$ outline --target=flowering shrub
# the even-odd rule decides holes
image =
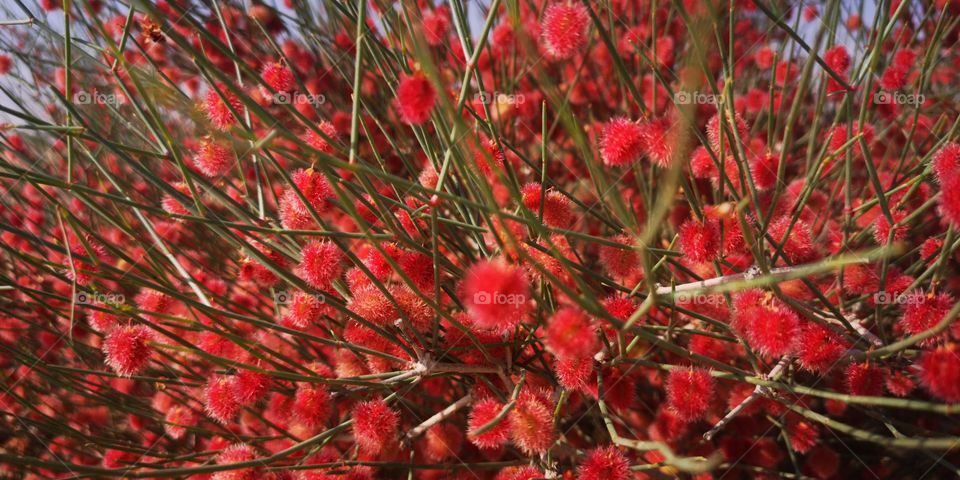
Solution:
[[[46,0],[3,3],[0,36],[0,324],[0,476],[5,478],[394,479],[870,478],[952,478],[960,466],[960,268],[960,148],[956,80],[960,74],[960,4],[944,1],[847,2],[584,0],[377,0],[305,2]]]

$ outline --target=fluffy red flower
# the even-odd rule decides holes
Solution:
[[[368,284],[357,287],[351,290],[352,296],[346,307],[359,316],[372,323],[381,326],[391,323],[399,318],[399,314],[394,303],[389,300],[378,287],[372,284]]]
[[[535,215],[539,215],[542,204],[543,220],[544,224],[558,228],[571,229],[574,218],[570,206],[570,202],[567,197],[552,189],[547,189],[541,196],[542,186],[538,183],[529,183],[524,186],[521,192],[524,205]]]
[[[610,275],[621,278],[630,276],[637,272],[640,268],[640,257],[638,252],[632,248],[633,243],[631,239],[625,235],[620,235],[609,239],[615,242],[622,244],[624,247],[616,247],[608,245],[601,245],[599,248],[599,261]]]
[[[916,386],[914,380],[902,372],[897,371],[892,373],[887,377],[886,386],[887,390],[897,396],[904,397],[910,394]]]
[[[354,438],[363,451],[371,455],[377,455],[397,442],[399,423],[399,414],[391,408],[381,399],[361,403],[355,406],[352,413]]]
[[[773,240],[776,241],[777,245],[782,245],[782,252],[794,264],[807,262],[815,258],[816,254],[810,229],[806,222],[802,220],[798,220],[791,226],[792,218],[788,215],[775,220],[769,227],[768,233]],[[770,245],[771,251],[777,247]]]
[[[710,146],[714,152],[721,152],[721,135],[724,149],[730,149],[738,139],[732,137],[733,133],[727,127],[721,128],[720,117],[719,113],[713,116],[708,122],[707,127],[707,134]],[[734,123],[736,126],[736,133],[739,137],[739,140],[745,144],[749,142],[747,122],[737,113],[734,118]],[[728,127],[730,123],[729,116],[724,117],[724,122]]]
[[[331,396],[326,386],[319,384],[303,384],[298,387],[291,405],[292,414],[299,422],[308,427],[315,428],[323,425],[330,416],[332,409]]]
[[[242,114],[242,104],[239,99],[222,84],[218,84],[216,88],[220,91],[220,95],[212,87],[208,90],[205,97],[204,108],[212,124],[218,129],[225,130],[236,123],[236,118],[233,113]]]
[[[103,348],[106,363],[118,374],[124,376],[130,376],[138,373],[144,369],[149,362],[153,349],[147,343],[151,337],[151,331],[145,326],[116,326],[106,336],[103,343]]]
[[[807,455],[804,467],[804,473],[821,479],[829,479],[834,477],[838,470],[840,462],[839,456],[832,447],[822,445],[813,448]]]
[[[708,371],[698,369],[678,369],[670,371],[666,385],[667,403],[671,411],[679,418],[688,422],[700,419],[706,414],[715,391],[715,381]]]
[[[716,221],[708,220],[701,222],[694,220],[688,220],[679,228],[679,243],[681,252],[692,262],[697,263],[710,262],[717,258],[720,252],[720,231]]]
[[[328,241],[315,241],[306,245],[301,252],[302,260],[298,267],[298,274],[312,287],[322,290],[328,289],[333,281],[342,274],[343,268],[341,263],[343,255],[336,245]]]
[[[935,294],[931,293],[927,294],[920,292],[911,292],[899,297],[906,300],[906,304],[900,324],[908,334],[915,335],[931,329],[937,325],[946,315],[953,306],[955,302],[952,296],[945,293]],[[943,334],[923,340],[920,345],[927,346],[933,345],[947,336]]]
[[[932,159],[933,170],[937,177],[940,183],[945,183],[950,179],[960,175],[960,144],[952,142],[945,145],[935,153]]]
[[[551,317],[546,328],[545,337],[545,346],[559,358],[583,358],[593,356],[600,348],[600,343],[589,318],[585,313],[576,308],[566,307],[559,310]]]
[[[313,148],[321,152],[329,154],[333,152],[334,150],[333,146],[322,136],[314,131],[308,129],[304,134],[304,141]],[[333,124],[327,121],[322,121],[317,125],[317,129],[332,140],[337,142],[338,136],[338,132]]]
[[[644,131],[639,124],[625,117],[617,117],[606,123],[603,128],[600,141],[600,153],[605,164],[609,166],[621,166],[637,160],[645,148],[645,140]]]
[[[837,73],[842,74],[849,68],[850,62],[850,57],[846,49],[843,45],[838,45],[824,52],[823,57],[824,62],[833,70]]]
[[[250,405],[260,400],[266,395],[270,388],[270,377],[266,374],[250,370],[243,369],[237,372],[231,379],[232,390],[236,401],[241,405]]]
[[[590,451],[580,465],[577,472],[577,480],[626,480],[631,477],[630,463],[620,450],[614,445],[604,447],[600,447]]]
[[[420,71],[411,75],[402,75],[397,89],[396,106],[403,122],[412,125],[420,125],[428,120],[436,100],[436,91],[428,79]]]
[[[775,187],[778,177],[778,172],[780,161],[779,155],[769,154],[759,155],[750,163],[751,175],[757,189],[764,190]]]
[[[205,175],[209,177],[218,177],[224,175],[233,167],[235,160],[230,149],[211,140],[206,140],[201,142],[197,154],[193,160],[195,166]]]
[[[210,417],[222,423],[228,423],[235,417],[242,407],[237,401],[233,391],[232,383],[229,376],[218,375],[210,379],[204,391],[205,403],[205,410]]]
[[[252,461],[257,458],[257,454],[251,446],[243,443],[235,443],[224,449],[215,459],[217,465],[226,465],[236,463]],[[251,467],[247,467],[216,472],[211,476],[211,480],[253,480],[261,477],[259,469]]]
[[[553,425],[553,408],[542,397],[527,391],[521,393],[509,415],[510,430],[513,441],[521,450],[530,455],[545,452],[555,441],[557,434]]]
[[[839,335],[816,323],[810,322],[803,325],[799,331],[796,352],[798,361],[801,367],[809,371],[825,373],[833,367],[849,347],[848,343]]]
[[[815,446],[819,437],[820,433],[818,426],[814,423],[805,419],[792,416],[787,420],[787,435],[793,450],[799,453],[805,453]]]
[[[942,182],[941,194],[939,200],[939,208],[941,213],[946,220],[956,228],[960,228],[960,175],[955,175]]]
[[[481,449],[495,449],[506,443],[510,435],[510,428],[509,423],[505,418],[487,431],[477,434],[474,432],[491,421],[499,414],[503,407],[503,405],[495,399],[491,397],[487,397],[476,402],[469,415],[467,428],[469,440]]]
[[[277,62],[272,62],[264,65],[261,71],[261,78],[264,84],[278,94],[293,92],[296,88],[296,81],[292,71],[281,63]],[[266,87],[260,86],[261,92],[264,97],[270,98],[274,95]]]
[[[594,374],[593,361],[595,360],[591,357],[568,357],[566,358],[559,358],[555,361],[554,366],[558,381],[560,385],[569,390],[580,390],[586,387]]]
[[[955,403],[960,402],[960,353],[957,344],[949,344],[930,351],[924,352],[915,365],[919,370],[918,374],[921,384],[933,396],[943,400]]]
[[[658,118],[646,123],[641,126],[643,137],[642,145],[645,153],[649,159],[653,161],[660,166],[666,166],[670,164],[672,160],[674,142],[671,121],[667,118]]]
[[[183,438],[187,431],[187,427],[191,427],[196,425],[198,419],[196,414],[187,407],[180,405],[173,405],[167,411],[164,418],[164,428],[167,435],[176,440]]]
[[[548,6],[545,11],[541,23],[541,32],[545,49],[554,59],[565,59],[570,58],[583,49],[588,39],[588,30],[590,23],[589,15],[585,6],[578,2],[556,2]]]
[[[739,293],[734,300],[735,317],[733,327],[746,337],[749,344],[765,356],[772,357],[778,357],[793,352],[795,348],[800,324],[799,318],[795,312],[771,294],[757,289],[752,289]]]
[[[874,238],[879,245],[887,245],[891,229],[891,225],[888,221],[885,215],[880,215],[876,221],[874,233]],[[899,241],[904,239],[908,231],[908,225],[898,225],[893,230],[893,241]],[[900,211],[893,211],[891,215],[895,224],[899,224],[907,216],[906,212]]]
[[[464,275],[461,298],[473,324],[478,328],[484,330],[509,331],[524,319],[528,310],[529,282],[523,270],[500,259],[481,261],[468,268]]]
[[[877,366],[867,362],[850,364],[845,371],[845,382],[848,392],[854,395],[869,396],[878,396],[883,394],[887,373],[886,369]]]
[[[450,23],[448,16],[449,14],[445,8],[438,8],[433,11],[424,13],[423,18],[423,28],[424,36],[428,44],[434,46],[442,45],[446,40],[449,35]]]

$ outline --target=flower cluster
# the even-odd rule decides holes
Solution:
[[[0,66],[0,317],[0,476],[13,478],[440,479],[863,478],[953,477],[960,462],[960,314],[960,129],[956,128],[960,5],[955,2],[823,2],[610,0],[235,2],[185,0],[42,2],[1,6],[0,52]]]

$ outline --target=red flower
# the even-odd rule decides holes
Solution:
[[[639,124],[624,117],[617,117],[606,123],[603,128],[600,141],[600,153],[605,164],[609,166],[622,166],[637,160],[645,148],[645,140],[644,131]]]
[[[292,413],[295,418],[304,425],[313,428],[322,426],[330,416],[333,410],[331,401],[332,399],[326,386],[319,384],[301,384],[297,389],[291,407]]]
[[[381,399],[361,403],[355,406],[352,413],[354,438],[363,451],[371,455],[377,455],[381,452],[392,447],[397,441],[399,422],[399,414],[391,408]]]
[[[205,175],[209,177],[218,177],[227,173],[233,166],[236,162],[231,150],[210,140],[206,140],[201,143],[197,154],[193,160],[195,166]]]
[[[869,396],[877,396],[882,395],[887,373],[886,369],[874,365],[869,363],[855,363],[848,366],[845,373],[845,381],[848,392],[854,395]]]
[[[206,411],[210,417],[222,423],[228,423],[235,417],[242,407],[237,401],[233,391],[232,383],[229,376],[218,375],[210,379],[204,391]]]
[[[671,122],[668,118],[660,118],[649,121],[641,126],[643,138],[642,144],[646,155],[659,166],[666,166],[670,164],[672,160],[674,141],[675,143]]]
[[[130,376],[141,372],[149,362],[153,349],[147,343],[151,337],[151,331],[145,326],[117,326],[108,333],[103,342],[103,350],[106,357],[106,363],[118,374],[124,376]]]
[[[264,65],[261,71],[261,78],[264,84],[278,94],[284,94],[292,92],[296,89],[296,81],[292,71],[281,63],[277,62],[272,62]],[[264,97],[272,98],[273,94],[266,87],[260,86],[261,92]]]
[[[504,418],[497,424],[488,430],[478,434],[473,433],[478,429],[491,421],[499,414],[504,406],[491,396],[477,401],[470,413],[467,426],[469,440],[482,449],[494,449],[506,443],[510,434],[510,429],[509,422]]]
[[[429,12],[423,14],[423,28],[424,36],[428,44],[434,46],[442,45],[447,39],[450,27],[449,14],[446,9],[441,7]]]
[[[217,88],[220,92],[219,94],[212,88],[206,92],[204,107],[211,122],[217,129],[225,130],[237,122],[233,112],[242,116],[243,110],[243,106],[239,99],[224,85],[218,83]],[[222,100],[220,95],[224,96]]]
[[[583,390],[594,376],[594,359],[591,357],[569,357],[565,358],[558,358],[553,365],[560,385],[569,390]]]
[[[271,382],[269,376],[263,373],[244,369],[237,372],[231,379],[233,393],[237,403],[241,405],[249,405],[255,403],[264,397],[269,390]]]
[[[599,260],[609,274],[615,277],[621,278],[628,277],[636,273],[640,270],[640,256],[638,252],[632,248],[633,242],[630,238],[624,235],[620,235],[609,239],[624,246],[616,247],[608,245],[601,245],[599,248]]]
[[[590,22],[589,14],[585,6],[577,2],[556,2],[548,6],[545,11],[541,23],[541,29],[544,47],[549,55],[556,59],[566,59],[570,58],[583,49],[587,42]]]
[[[956,177],[960,172],[960,144],[952,142],[941,147],[933,157],[932,161],[933,169],[938,179],[941,184],[945,183],[950,179]]]
[[[509,331],[524,319],[528,310],[529,283],[522,269],[507,263],[501,259],[481,261],[468,268],[464,275],[461,298],[473,324],[478,328],[484,330],[493,330],[501,332]]]
[[[955,302],[952,296],[945,293],[935,294],[931,293],[927,294],[918,291],[907,293],[900,297],[907,300],[900,323],[904,330],[910,334],[915,335],[931,329],[937,325],[946,315],[953,306]],[[947,337],[946,333],[926,339],[921,342],[921,346],[930,346]]]
[[[343,254],[336,245],[328,241],[316,241],[306,245],[301,252],[302,260],[298,268],[298,273],[309,285],[320,290],[329,290],[331,283],[343,273],[341,262]]]
[[[695,220],[688,220],[679,228],[679,238],[680,250],[691,262],[698,263],[710,262],[717,258],[720,252],[720,232],[716,221],[707,220],[704,222],[699,222]]]
[[[803,325],[799,331],[796,350],[798,362],[802,368],[814,372],[826,373],[837,363],[849,347],[848,343],[839,335],[816,323],[810,322]]]
[[[742,292],[734,298],[735,320],[733,324],[734,328],[746,337],[750,345],[764,355],[770,357],[778,357],[793,352],[795,348],[800,325],[800,321],[796,313],[771,294],[757,289],[753,289]]]
[[[523,451],[529,455],[545,452],[554,442],[556,438],[556,432],[553,425],[553,407],[546,402],[542,397],[528,391],[521,393],[509,415],[509,421],[511,436],[515,444]]]
[[[715,381],[708,371],[697,369],[676,369],[669,372],[666,387],[667,403],[671,411],[679,418],[688,422],[700,419],[705,415],[711,403],[715,390]]]
[[[782,253],[794,264],[803,263],[814,259],[816,254],[810,229],[806,222],[799,220],[791,224],[792,218],[788,215],[778,219],[769,226],[768,233],[777,245],[770,245],[771,251],[782,245]]]
[[[403,122],[412,125],[420,125],[428,120],[436,99],[436,93],[432,84],[422,73],[418,72],[411,75],[402,75],[397,89],[396,106]]]
[[[578,469],[577,476],[577,480],[626,480],[631,477],[630,463],[623,454],[616,446],[610,445],[610,446],[597,448],[587,453],[586,457],[581,463]]]
[[[216,456],[216,464],[221,465],[226,465],[243,462],[248,462],[257,458],[257,454],[249,445],[242,443],[237,443],[229,446]],[[253,480],[261,477],[257,468],[251,467],[240,468],[222,471],[214,473],[210,480]]]
[[[955,175],[942,182],[941,195],[940,194],[939,205],[940,211],[946,220],[956,228],[960,228],[960,175]]]
[[[601,347],[599,340],[588,316],[576,308],[567,307],[559,310],[552,316],[546,328],[545,337],[545,346],[559,358],[584,358],[593,356]]]
[[[329,154],[334,152],[334,147],[324,138],[313,130],[307,129],[303,136],[304,141],[313,148],[323,153]],[[338,133],[335,126],[331,123],[327,121],[321,121],[317,126],[318,130],[335,142],[338,140]]]
[[[539,215],[542,204],[543,214],[543,223],[549,226],[565,229],[571,229],[574,218],[570,205],[570,202],[567,197],[552,189],[547,189],[541,196],[542,186],[538,183],[528,183],[521,189],[522,201],[526,207],[535,215]]]
[[[948,344],[935,350],[924,352],[915,365],[919,370],[918,375],[921,383],[928,392],[935,397],[953,403],[960,402],[960,356],[957,344]]]

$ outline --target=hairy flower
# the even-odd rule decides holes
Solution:
[[[550,4],[545,10],[541,24],[543,44],[546,50],[555,59],[566,59],[570,58],[583,49],[588,39],[588,30],[590,23],[589,15],[585,6],[578,2],[568,2],[561,1]]]
[[[479,428],[486,425],[499,415],[504,406],[494,398],[488,397],[476,402],[470,412],[467,427],[469,440],[481,449],[495,449],[506,443],[510,435],[510,426],[508,421],[504,419],[484,432],[476,433]]]
[[[510,330],[522,321],[528,312],[527,296],[529,295],[529,282],[522,269],[512,265],[502,259],[482,260],[470,267],[464,274],[461,297],[472,322],[478,329],[504,332]]]
[[[706,413],[710,405],[715,389],[715,381],[708,371],[697,369],[677,369],[670,371],[666,384],[667,402],[671,411],[681,419],[689,422],[702,418]]]
[[[619,449],[613,445],[596,448],[587,453],[585,458],[580,464],[577,473],[577,480],[626,480],[631,477],[630,463]]]
[[[545,334],[545,346],[559,358],[579,358],[590,357],[600,349],[600,343],[592,326],[590,318],[583,312],[575,308],[567,307],[559,310],[549,319]]]
[[[765,355],[771,357],[778,357],[793,352],[796,347],[800,323],[799,318],[795,312],[771,294],[757,289],[751,289],[740,293],[734,299],[735,320],[733,324],[735,329],[746,337],[750,345]]]
[[[149,362],[153,349],[147,342],[151,339],[151,332],[146,326],[116,326],[106,336],[103,343],[103,348],[106,363],[118,374],[124,376],[130,376],[141,372]]]
[[[329,289],[332,282],[342,274],[343,270],[341,262],[343,255],[336,245],[328,241],[315,241],[306,245],[301,252],[302,260],[298,268],[298,274],[312,287],[322,290]]]
[[[605,164],[609,166],[622,166],[637,160],[645,149],[645,138],[644,131],[639,124],[625,117],[617,117],[606,123],[603,128],[600,141],[600,153]]]
[[[544,452],[554,443],[557,434],[553,424],[553,409],[542,397],[530,392],[522,392],[509,416],[510,433],[514,443],[524,452],[531,455]]]
[[[398,440],[399,414],[390,407],[381,399],[360,403],[355,406],[352,413],[353,422],[353,431],[355,439],[362,450],[371,455],[377,455],[383,451],[392,447]]]
[[[679,232],[679,239],[680,249],[686,258],[695,263],[700,263],[709,262],[717,258],[720,252],[720,232],[717,223],[714,221],[708,220],[701,222],[690,220],[681,225]]]
[[[195,166],[205,175],[209,177],[218,177],[227,173],[233,166],[235,162],[233,155],[230,149],[211,140],[206,140],[201,142],[197,154],[193,160]]]
[[[933,350],[924,352],[915,364],[921,384],[932,395],[942,400],[954,403],[960,402],[960,356],[957,344],[948,344]]]
[[[436,99],[437,94],[432,84],[423,73],[418,72],[411,75],[403,75],[397,88],[396,107],[403,122],[412,125],[420,125],[428,120]]]

